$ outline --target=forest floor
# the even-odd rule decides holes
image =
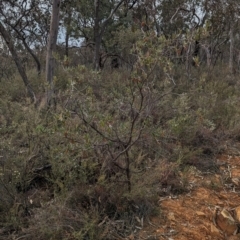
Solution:
[[[170,195],[159,199],[160,213],[161,218],[157,217],[150,219],[149,224],[141,230],[138,239],[152,239],[185,240],[196,240],[209,239],[220,240],[224,239],[231,240],[240,239],[239,227],[240,209],[240,157],[232,154],[227,154],[217,157],[217,164],[219,165],[219,169],[218,173],[205,172],[204,174],[193,167],[187,177],[190,192],[177,196]]]

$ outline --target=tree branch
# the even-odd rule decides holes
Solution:
[[[100,36],[102,36],[102,34],[103,34],[108,23],[112,17],[113,15],[121,5],[124,1],[125,0],[121,0],[115,7],[111,12],[107,19],[104,21],[102,27],[101,26]]]

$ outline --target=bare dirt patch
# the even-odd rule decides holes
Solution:
[[[224,155],[216,160],[220,167],[220,172],[217,174],[212,173],[206,174],[201,174],[194,168],[188,175],[188,179],[191,190],[186,194],[178,196],[170,196],[159,199],[162,219],[153,218],[150,225],[141,231],[139,239],[151,239],[186,240],[190,239],[195,240],[209,239],[214,240],[233,239],[240,239],[239,226],[235,210],[240,204],[240,157]],[[221,228],[221,224],[218,219],[219,215],[222,210],[226,211],[233,219],[233,223],[229,223],[230,219],[224,220],[226,224]]]

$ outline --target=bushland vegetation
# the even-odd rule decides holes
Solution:
[[[240,140],[239,75],[238,59],[239,55],[234,42],[239,41],[237,33],[239,29],[237,20],[226,17],[235,2],[226,6],[219,4],[215,6],[203,1],[198,7],[205,7],[206,16],[199,16],[187,1],[172,1],[173,6],[167,1],[150,1],[146,3],[139,1],[115,1],[101,5],[99,1],[94,2],[95,12],[89,1],[61,2],[60,22],[66,29],[65,46],[57,45],[53,53],[54,61],[54,74],[51,84],[53,104],[48,101],[49,81],[46,81],[44,66],[47,48],[40,47],[41,40],[36,32],[46,28],[43,17],[38,19],[39,14],[45,11],[44,5],[24,5],[26,1],[14,1],[10,7],[31,10],[20,12],[22,17],[17,24],[13,23],[11,8],[7,6],[11,1],[2,2],[3,7],[0,13],[2,28],[8,29],[13,45],[29,82],[26,86],[18,69],[13,55],[8,53],[8,44],[4,44],[0,56],[0,209],[0,239],[110,239],[125,239],[129,236],[137,236],[138,230],[151,223],[151,216],[161,216],[159,201],[160,197],[179,194],[189,191],[189,184],[184,179],[190,168],[194,168],[206,173],[218,171],[217,156],[234,148],[234,144]],[[81,46],[77,47],[68,43],[69,37],[76,38],[80,36],[85,38]],[[22,35],[30,25],[38,23],[39,27],[33,35]],[[30,48],[25,52],[24,44],[30,44]],[[39,64],[33,61],[31,51]],[[96,19],[91,26],[89,19]],[[5,40],[4,33],[0,28],[0,32]],[[28,25],[23,26],[24,21],[28,21]]]

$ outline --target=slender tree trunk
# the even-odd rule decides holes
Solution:
[[[67,29],[65,39],[65,55],[68,59],[69,55],[69,33]]]
[[[24,46],[25,46],[26,49],[30,54],[33,58],[36,64],[38,75],[40,75],[41,71],[41,64],[39,60],[32,50],[28,45],[25,40],[25,39],[22,35],[17,28],[11,25],[12,29],[17,33],[19,37],[22,41]]]
[[[188,74],[189,76],[190,72],[190,61],[191,53],[192,45],[191,47],[192,43],[190,42],[187,47],[186,56],[185,67]]]
[[[100,51],[102,39],[107,26],[110,20],[113,16],[113,15],[121,5],[124,1],[124,0],[119,1],[119,2],[114,8],[111,12],[106,20],[100,25],[100,15],[99,17],[100,9],[100,0],[94,0],[95,17],[94,18],[94,41],[95,45],[94,56],[94,68],[95,70],[99,70],[100,68]]]
[[[99,18],[100,2],[99,0],[95,0],[94,4],[95,10],[94,27],[94,40],[95,44],[94,55],[94,68],[95,70],[99,70],[100,68],[99,62],[100,54],[101,39],[100,36],[100,29],[99,22],[100,22]]]
[[[197,67],[197,64],[196,59],[199,55],[200,49],[200,43],[197,39],[195,42],[194,49],[192,56],[192,65]]]
[[[229,38],[230,36],[230,42],[229,57],[229,68],[231,75],[233,72],[233,62],[234,58],[233,60],[234,56],[234,37],[233,30],[233,26],[231,26],[230,29],[229,36],[230,34]]]
[[[211,61],[212,63],[211,58],[211,53],[208,47],[206,47],[205,51],[206,49],[207,61],[207,65],[209,69],[211,66]]]
[[[156,15],[157,14],[153,14],[153,17],[156,30],[157,36],[158,38],[160,36],[160,32],[161,32],[160,26],[157,20]],[[156,5],[156,1],[153,1],[154,6],[155,10],[157,8]]]
[[[65,55],[68,59],[69,55],[69,41],[71,30],[70,30],[72,19],[71,9],[68,10],[67,8],[66,12],[67,16],[68,16],[66,24],[66,28],[65,43]]]
[[[46,61],[46,80],[48,84],[47,93],[47,102],[49,106],[53,103],[55,102],[54,93],[54,85],[53,80],[54,70],[55,60],[53,54],[56,48],[57,37],[58,33],[59,22],[60,4],[61,0],[53,0],[52,9],[50,32],[48,38],[47,52]]]
[[[41,64],[39,60],[32,50],[28,45],[24,39],[22,39],[24,45],[26,49],[33,58],[36,64],[36,66],[38,74],[39,76],[41,73]]]
[[[212,63],[212,59],[210,46],[204,45],[203,46],[203,47],[206,53],[207,63],[207,67],[210,68]]]
[[[28,94],[33,102],[36,102],[36,98],[33,90],[30,84],[23,66],[20,59],[19,58],[10,34],[5,28],[3,24],[0,21],[0,32],[4,39],[7,45],[15,63],[18,69],[20,75],[27,89]]]
[[[100,65],[100,54],[101,40],[99,36],[98,35],[95,39],[95,45],[94,60],[94,69],[96,70],[100,70],[101,66]]]
[[[63,61],[63,66],[66,68],[70,67],[69,66],[69,39],[70,35],[68,30],[68,26],[66,30],[65,41],[65,53]]]

